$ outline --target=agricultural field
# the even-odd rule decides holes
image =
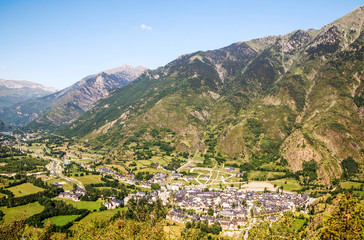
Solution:
[[[61,184],[64,190],[71,190],[73,189],[73,185],[71,184],[70,184],[64,180],[59,178],[55,178],[57,179],[53,179],[46,181],[49,183],[47,184],[52,184],[57,181],[57,182],[61,183],[65,183],[63,184]]]
[[[172,239],[176,239],[180,238],[181,231],[182,231],[185,225],[182,223],[176,222],[171,220],[167,220],[165,226],[163,227],[164,231],[169,238]]]
[[[127,208],[118,208],[114,209],[111,209],[103,211],[94,212],[89,214],[84,218],[80,220],[80,224],[82,222],[89,222],[95,220],[108,220],[113,216],[119,211],[121,211]],[[77,226],[77,224],[73,226],[72,225],[71,229],[75,229]]]
[[[18,220],[22,218],[26,219],[27,218],[35,214],[37,214],[43,211],[44,207],[37,202],[33,202],[35,203],[30,203],[28,204],[10,208],[4,207],[0,207],[0,210],[5,213],[4,219],[5,223],[9,223],[13,220]]]
[[[7,189],[13,193],[15,197],[20,197],[25,196],[31,194],[37,193],[45,190],[43,189],[33,185],[32,183],[25,183],[23,184],[22,184],[8,188]]]
[[[58,226],[62,226],[67,224],[68,223],[73,221],[81,215],[63,215],[61,216],[55,216],[44,220],[43,222],[46,223],[46,222],[51,221],[51,223]]]
[[[102,202],[100,201],[78,201],[78,202],[67,199],[62,198],[58,198],[57,196],[56,200],[61,200],[67,203],[68,204],[70,204],[79,209],[87,209],[91,211],[98,210],[102,207]]]
[[[270,183],[275,184],[280,187],[284,186],[283,187],[283,190],[293,192],[291,191],[296,191],[301,190],[302,187],[300,185],[297,180],[293,179],[281,179],[279,180],[269,181]]]
[[[80,177],[76,177],[74,178],[82,182],[84,185],[91,184],[103,183],[103,181],[101,179],[102,176],[100,175],[87,175]]]

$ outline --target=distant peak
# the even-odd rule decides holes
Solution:
[[[136,72],[142,72],[148,69],[140,65],[135,67],[126,64],[122,65],[122,66],[111,69],[102,72],[109,74],[114,74],[118,72]]]

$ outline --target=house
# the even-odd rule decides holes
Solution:
[[[178,178],[176,179],[180,178],[180,174],[178,173],[173,173],[172,176],[173,179]]]
[[[118,207],[122,204],[122,200],[116,199],[112,199],[111,201],[103,203],[104,206],[108,209],[114,209]]]
[[[62,188],[62,184],[61,184],[57,181],[56,180],[53,184],[54,186]]]
[[[194,176],[187,176],[186,179],[190,181],[194,180],[195,179]]]

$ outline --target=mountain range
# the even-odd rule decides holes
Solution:
[[[6,80],[0,79],[0,110],[20,102],[25,101],[29,99],[40,97],[56,92],[57,90],[49,87],[45,87],[40,84],[27,81],[22,81]]]
[[[97,74],[91,75],[84,78],[82,80],[67,88],[45,96],[32,99],[18,103],[0,111],[0,119],[15,126],[23,126],[27,125],[27,129],[53,129],[71,122],[81,116],[85,111],[89,110],[96,101],[109,95],[109,91],[113,89],[122,87],[128,84],[138,77],[146,68],[139,66],[135,68],[127,65],[121,67],[101,72]]]
[[[269,168],[271,162],[281,166],[287,165],[294,172],[301,170],[303,163],[314,160],[318,167],[319,181],[326,183],[342,174],[341,162],[350,156],[358,162],[361,170],[357,177],[364,180],[364,158],[363,49],[363,36],[364,8],[359,7],[351,13],[317,30],[298,30],[285,35],[266,37],[245,42],[239,42],[220,49],[209,51],[201,51],[181,56],[165,66],[152,70],[148,70],[127,86],[113,90],[107,97],[99,100],[92,108],[87,107],[80,111],[71,104],[63,110],[76,113],[76,117],[87,111],[75,121],[60,130],[59,133],[86,141],[92,146],[104,146],[110,149],[110,156],[121,158],[134,158],[125,146],[126,142],[135,141],[149,141],[154,138],[156,132],[167,130],[173,133],[168,140],[170,145],[179,152],[198,152],[221,156],[237,164],[248,163]],[[51,115],[43,115],[33,124],[44,124]]]

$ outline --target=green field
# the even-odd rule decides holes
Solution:
[[[301,189],[301,187],[297,181],[298,180],[290,179],[281,179],[279,180],[269,181],[270,183],[275,184],[280,187],[283,186],[283,190],[290,191],[297,191]]]
[[[78,177],[74,177],[74,178],[79,180],[80,181],[85,185],[88,184],[99,183],[103,183],[103,181],[101,179],[102,176],[100,175],[84,175],[86,176]]]
[[[70,184],[64,180],[59,178],[55,179],[49,180],[47,182],[50,184],[52,184],[56,181],[61,182],[65,182],[65,184],[62,184],[63,189],[66,190],[71,190],[73,189],[73,185],[71,184]]]
[[[73,221],[81,215],[63,215],[61,216],[57,216],[46,219],[43,222],[45,223],[49,221],[51,221],[53,225],[61,226],[66,225],[68,223]]]
[[[362,183],[352,182],[348,181],[346,182],[341,182],[340,184],[342,188],[349,189],[353,187],[354,188],[360,188],[360,187]]]
[[[13,187],[7,188],[9,191],[13,192],[14,196],[16,197],[20,197],[25,196],[31,194],[37,193],[45,190],[43,189],[33,185],[32,183],[25,183]]]
[[[84,218],[79,221],[81,222],[89,222],[93,220],[108,220],[118,212],[116,211],[121,211],[127,208],[118,208],[116,209],[112,209],[99,212],[94,212],[89,214]]]
[[[102,205],[101,201],[80,201],[76,202],[68,199],[58,198],[55,199],[57,200],[61,200],[69,204],[71,204],[75,207],[79,209],[87,209],[91,211],[98,210],[99,210]]]
[[[44,207],[37,202],[33,203],[30,203],[25,205],[21,205],[21,206],[9,208],[5,207],[0,207],[0,210],[5,213],[4,219],[5,223],[9,223],[13,220],[20,220],[22,217],[27,218],[35,214],[37,214],[43,211]]]

